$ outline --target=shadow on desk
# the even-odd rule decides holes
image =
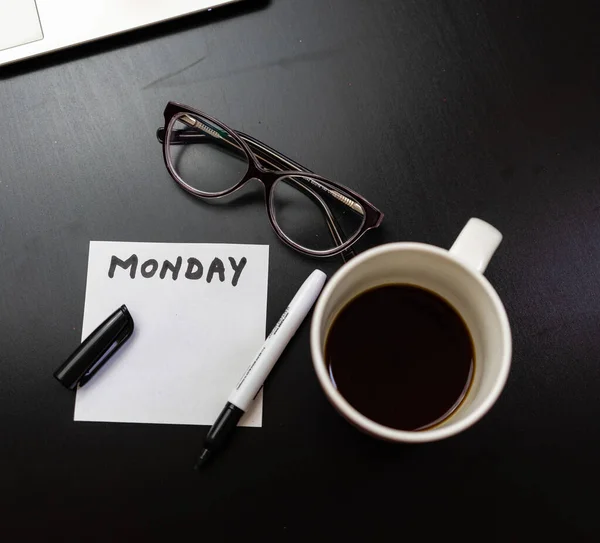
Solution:
[[[272,0],[251,0],[242,2],[224,5],[210,11],[204,11],[194,14],[181,17],[149,26],[132,30],[116,35],[89,42],[14,63],[0,68],[0,80],[8,79],[12,77],[40,69],[54,66],[132,45],[137,44],[168,35],[224,21],[264,9],[270,4]]]

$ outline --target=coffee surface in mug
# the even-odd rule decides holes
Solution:
[[[325,359],[332,382],[344,398],[357,410],[370,419],[385,426],[402,430],[425,430],[445,420],[457,409],[468,391],[475,371],[475,352],[469,330],[459,314],[449,303],[438,295],[423,288],[405,284],[392,284],[377,287],[360,294],[345,305],[335,318],[328,332],[325,347]]]

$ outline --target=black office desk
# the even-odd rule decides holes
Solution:
[[[600,446],[600,339],[600,129],[599,14],[594,2],[437,2],[322,0],[276,0],[255,10],[236,6],[0,69],[0,382],[2,539],[135,541],[230,540],[235,533],[249,541],[322,540],[328,534],[336,541],[414,541],[458,533],[473,541],[591,540],[600,537],[597,517]],[[504,394],[483,422],[456,438],[423,446],[395,446],[366,438],[344,422],[327,403],[312,372],[306,322],[267,382],[263,429],[241,429],[230,447],[201,475],[190,471],[206,428],[72,422],[74,397],[52,380],[52,372],[80,339],[89,240],[262,243],[271,246],[267,328],[271,328],[303,278],[317,265],[332,274],[342,261],[315,262],[289,250],[277,240],[257,200],[230,206],[209,206],[183,193],[167,175],[155,135],[168,99],[189,103],[272,145],[316,171],[354,187],[387,213],[381,230],[365,237],[359,249],[391,240],[417,240],[448,247],[470,216],[482,217],[500,229],[506,238],[486,273],[506,305],[514,335],[513,368]]]

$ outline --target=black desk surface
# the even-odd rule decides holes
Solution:
[[[461,534],[468,541],[531,541],[542,538],[597,539],[600,442],[600,96],[600,16],[594,2],[448,1],[276,0],[215,11],[0,69],[0,465],[2,536],[115,541],[182,541],[185,533],[197,540],[229,541],[235,533],[250,541],[319,539],[377,541]],[[365,437],[346,424],[327,403],[312,372],[306,321],[266,384],[264,429],[241,429],[227,451],[201,476],[190,471],[206,428],[197,427],[73,422],[74,397],[52,380],[52,371],[80,339],[89,240],[264,243],[271,247],[267,328],[271,328],[303,278],[318,264],[282,246],[270,228],[261,203],[212,207],[185,195],[167,176],[155,134],[168,99],[193,105],[272,145],[312,169],[357,189],[387,213],[381,230],[365,237],[359,249],[392,240],[417,240],[448,247],[470,216],[483,217],[506,236],[486,273],[506,305],[514,335],[513,367],[504,394],[486,418],[468,432],[444,442],[420,446],[393,446]],[[335,259],[321,265],[330,274],[341,264]]]

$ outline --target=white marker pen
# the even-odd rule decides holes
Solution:
[[[314,304],[324,285],[327,277],[321,270],[314,270],[302,285],[265,341],[259,352],[244,373],[236,387],[230,395],[226,405],[206,436],[204,448],[197,461],[196,468],[204,464],[209,458],[213,452],[220,448],[236,427],[240,419],[250,406],[276,362]]]

